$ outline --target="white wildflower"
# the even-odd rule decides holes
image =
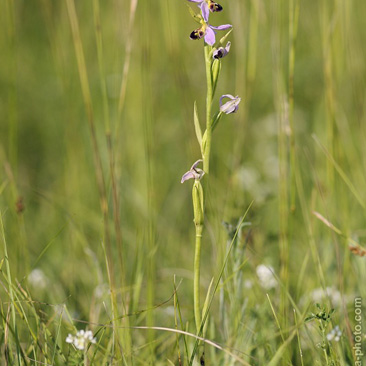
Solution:
[[[262,265],[257,266],[256,271],[259,281],[261,285],[264,289],[269,290],[277,286],[277,281],[274,275],[274,271],[273,267],[260,264]]]
[[[32,270],[28,276],[28,281],[30,285],[34,288],[44,289],[47,285],[47,278],[44,273],[41,269],[36,268]]]
[[[311,296],[312,300],[316,303],[322,303],[324,299],[329,298],[333,306],[337,306],[341,305],[342,298],[341,294],[336,288],[332,287],[326,287],[325,291],[323,288],[318,288],[312,291]]]
[[[109,286],[107,284],[103,283],[104,284],[100,284],[95,288],[94,292],[94,296],[99,299],[100,299],[108,295],[109,293]]]
[[[340,330],[339,326],[337,326],[331,330],[327,335],[327,340],[330,341],[334,340],[335,342],[339,342],[342,335],[342,331]]]
[[[87,344],[90,343],[96,344],[96,338],[93,337],[93,333],[89,330],[87,331],[81,330],[77,332],[75,336],[69,334],[66,339],[66,342],[74,345],[76,349],[80,350],[84,350]]]
[[[253,282],[250,280],[248,279],[244,281],[244,287],[247,289],[251,289],[253,286]]]
[[[164,309],[164,313],[168,316],[172,316],[172,318],[175,314],[175,310],[174,306],[169,306]]]

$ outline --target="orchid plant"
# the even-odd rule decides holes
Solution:
[[[194,102],[194,124],[197,138],[201,152],[201,158],[194,163],[189,171],[184,174],[181,180],[181,184],[190,179],[194,180],[192,195],[194,212],[194,222],[196,231],[195,244],[194,275],[194,312],[197,335],[202,335],[203,330],[205,325],[202,321],[202,311],[200,303],[200,266],[201,244],[204,221],[204,194],[201,180],[205,174],[208,175],[210,166],[210,154],[212,138],[212,133],[219,122],[223,114],[229,114],[237,112],[241,99],[230,94],[222,94],[217,105],[217,111],[213,116],[212,109],[215,105],[213,101],[221,68],[222,58],[228,55],[230,51],[231,42],[226,42],[227,38],[231,32],[232,24],[227,24],[214,26],[209,23],[210,12],[213,13],[222,11],[223,7],[219,4],[211,0],[187,0],[196,3],[200,10],[198,14],[189,7],[192,16],[200,26],[190,33],[191,40],[197,40],[204,39],[204,50],[206,74],[207,91],[206,104],[206,130],[202,132],[197,110],[197,106]],[[216,39],[216,31],[224,31],[229,30],[218,43]],[[197,167],[202,163],[202,169]]]

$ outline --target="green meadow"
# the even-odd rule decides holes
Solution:
[[[222,12],[210,14],[210,25],[232,24],[230,53],[221,60],[221,72],[212,104],[213,113],[219,109],[220,95],[241,96],[238,112],[223,116],[213,134],[209,173],[202,178],[205,200],[199,294],[204,322],[200,333],[196,330],[193,285],[194,280],[195,232],[192,203],[192,181],[180,183],[182,176],[201,155],[194,126],[194,101],[202,129],[205,121],[206,81],[203,40],[190,40],[190,33],[198,27],[187,7],[198,12],[197,4],[183,0],[34,0],[1,0],[0,5],[0,364],[5,366],[68,365],[104,365],[339,366],[366,365],[366,26],[366,5],[365,1],[319,0],[221,0]],[[217,41],[226,34],[220,30]]]

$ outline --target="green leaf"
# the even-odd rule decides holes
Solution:
[[[221,69],[221,60],[219,59],[215,59],[212,64],[211,70],[212,74],[212,88],[213,92],[212,95],[214,96],[216,89],[217,84]]]
[[[213,132],[221,118],[222,114],[221,112],[218,112],[213,116],[211,124],[212,132]],[[201,150],[202,156],[204,156],[206,147],[207,135],[207,129],[204,133],[202,139],[201,137],[201,142],[200,147],[201,145]],[[199,127],[199,124],[198,125]]]
[[[316,317],[312,315],[310,316],[309,316],[305,318],[305,322],[309,322],[315,319]]]
[[[222,114],[222,113],[223,112],[219,111],[213,116],[212,121],[212,126],[211,124],[212,131],[214,131],[221,118]]]
[[[201,151],[202,153],[202,133],[199,120],[197,109],[197,105],[195,101],[194,103],[194,123],[196,135]]]
[[[203,157],[205,154],[206,145],[207,137],[207,130],[206,130],[203,136],[202,141],[202,145],[201,150]]]
[[[202,319],[204,319],[205,323],[203,325],[202,335],[204,338],[207,330],[207,325],[208,325],[206,313],[207,312],[209,311],[209,305],[211,297],[212,287],[214,280],[214,278],[212,278],[208,289],[205,301],[203,306],[202,313]],[[201,328],[202,330],[202,325]]]
[[[283,355],[287,347],[290,345],[293,338],[296,334],[296,330],[292,332],[288,338],[277,350],[274,356],[271,360],[267,365],[270,366],[275,366],[279,364],[283,359]]]

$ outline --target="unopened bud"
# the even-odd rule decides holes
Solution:
[[[199,180],[195,180],[195,182],[193,186],[192,195],[193,202],[194,216],[194,222],[196,226],[202,226],[204,221],[204,206],[203,189],[201,184]]]

